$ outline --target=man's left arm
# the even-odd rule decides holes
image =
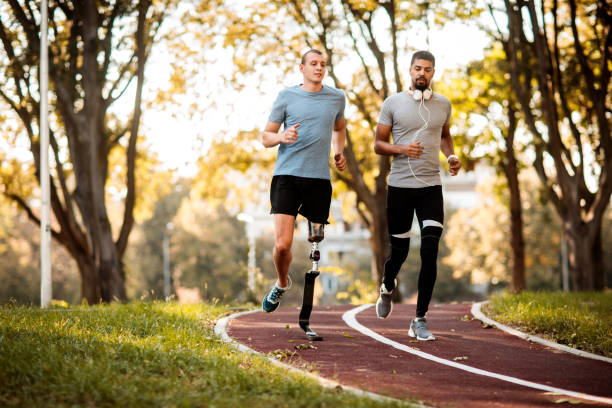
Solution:
[[[450,125],[444,125],[442,129],[441,140],[440,146],[441,150],[445,155],[449,164],[449,171],[452,176],[456,176],[458,172],[461,167],[461,163],[458,158],[454,153],[453,139],[450,133]]]
[[[343,154],[345,144],[346,134],[346,122],[344,117],[340,118],[342,119],[337,120],[334,124],[332,135],[332,146],[334,150],[334,161],[337,168],[340,172],[346,168],[346,160]]]

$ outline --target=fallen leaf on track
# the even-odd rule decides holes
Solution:
[[[575,405],[581,403],[581,401],[571,399],[567,398],[564,398],[560,399],[553,401],[557,404],[567,403]]]
[[[313,349],[317,349],[317,347],[316,347],[311,344],[299,344],[294,346],[294,348],[297,350]]]

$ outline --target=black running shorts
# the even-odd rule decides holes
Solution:
[[[307,178],[288,175],[279,175],[273,177],[270,190],[271,214],[286,214],[295,216],[299,213],[313,223],[320,223],[327,224],[331,200],[332,189],[330,180],[314,178]]]

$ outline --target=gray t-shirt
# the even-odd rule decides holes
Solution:
[[[344,117],[345,97],[343,91],[324,85],[319,92],[309,92],[297,85],[280,91],[274,104],[269,118],[272,122],[284,124],[284,130],[300,122],[298,129],[298,140],[292,144],[281,143],[279,146],[274,175],[290,175],[309,178],[330,179],[329,161],[332,133],[335,122]]]
[[[392,137],[394,145],[406,145],[414,141],[419,140],[425,149],[420,159],[410,158],[403,155],[394,156],[392,160],[391,169],[388,179],[388,185],[395,187],[410,188],[425,187],[429,185],[441,185],[439,156],[442,127],[450,124],[451,108],[450,100],[440,94],[434,93],[431,99],[423,102],[417,101],[405,91],[389,97],[384,101],[378,122],[383,125],[391,126]]]

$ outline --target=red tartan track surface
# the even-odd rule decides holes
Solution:
[[[373,306],[359,312],[354,316],[358,323],[392,342],[425,354],[416,355],[375,339],[349,326],[343,319],[343,314],[356,306],[320,306],[314,308],[310,320],[311,327],[325,340],[310,343],[298,325],[299,307],[282,307],[270,314],[259,312],[242,315],[230,321],[227,332],[232,339],[262,354],[284,349],[296,354],[281,361],[299,367],[313,367],[320,376],[352,387],[399,399],[417,399],[428,405],[439,407],[509,407],[612,406],[612,364],[574,355],[524,340],[494,328],[484,328],[481,321],[473,319],[470,312],[471,304],[450,304],[432,305],[428,314],[429,329],[437,336],[435,341],[417,342],[406,334],[415,309],[413,304],[394,305],[393,313],[386,319],[377,318]],[[521,384],[521,381],[592,396],[591,400],[555,393]],[[510,377],[511,381],[480,374],[480,370],[497,375]],[[310,344],[316,348],[300,346]],[[451,365],[460,365],[463,369]]]

